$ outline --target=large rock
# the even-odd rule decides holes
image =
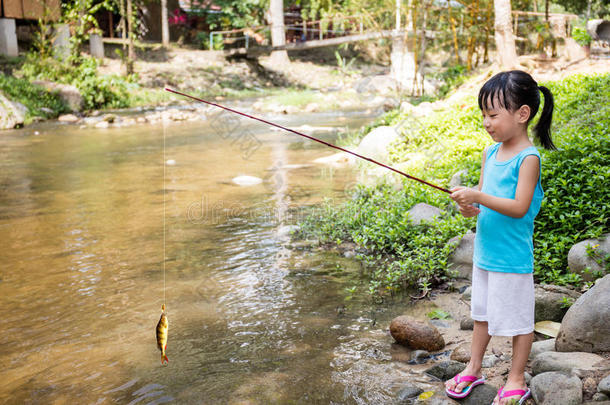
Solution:
[[[473,261],[474,242],[476,234],[469,231],[461,237],[455,237],[450,239],[449,243],[459,241],[454,251],[449,258],[449,263],[451,268],[458,271],[460,277],[470,279],[472,275]]]
[[[530,387],[534,400],[537,405],[580,405],[582,402],[582,385],[581,381],[578,377],[570,375],[566,373],[550,372],[546,372],[531,378]]]
[[[441,350],[445,345],[444,339],[435,327],[427,322],[424,322],[408,316],[404,315],[393,319],[390,325],[390,332],[393,338],[399,343],[414,349],[421,349],[429,351],[434,351]]]
[[[443,212],[440,209],[434,206],[424,203],[419,203],[414,206],[408,211],[409,218],[413,224],[418,225],[423,221],[432,221]]]
[[[563,319],[556,341],[556,350],[566,352],[572,351],[595,352],[610,351],[610,274],[597,281],[595,285],[578,299],[569,309]]]
[[[579,352],[554,352],[550,351],[541,353],[536,356],[531,364],[532,372],[535,375],[551,371],[559,371],[571,373],[577,370],[587,371],[598,370],[602,370],[608,365],[605,365],[604,358],[593,353]]]
[[[381,126],[376,128],[375,128],[361,140],[356,152],[362,155],[378,160],[387,160],[388,156],[388,149],[391,143],[398,139],[399,135],[393,126]]]
[[[530,361],[537,356],[542,353],[549,352],[554,352],[555,348],[556,340],[554,339],[548,339],[544,340],[533,342],[529,356]]]
[[[605,255],[610,254],[610,234],[606,234],[598,239],[588,239],[577,243],[570,248],[568,255],[568,267],[571,272],[581,274],[585,281],[590,281],[593,279],[591,271],[602,271],[605,266],[605,262],[603,259]],[[587,252],[588,248],[593,250],[594,256],[590,257]],[[601,263],[597,263],[599,259]]]
[[[459,373],[465,369],[466,365],[463,363],[455,361],[444,361],[436,364],[426,370],[425,369],[425,373],[432,376],[437,378],[442,381],[445,381]]]
[[[11,129],[23,125],[27,111],[27,108],[23,105],[21,103],[12,101],[7,98],[0,92],[0,129]]]
[[[51,92],[55,92],[69,108],[71,111],[76,112],[81,111],[83,107],[83,98],[78,88],[72,85],[58,83],[46,81],[33,81],[32,83],[40,86],[46,89]]]
[[[578,299],[581,295],[580,293],[561,286],[549,285],[535,285],[535,322],[548,320],[556,322],[561,322],[568,309],[563,306],[564,298],[574,300]]]
[[[465,405],[469,405],[492,404],[493,400],[497,394],[499,388],[497,388],[486,383],[486,384],[479,385],[473,388],[471,393],[464,399],[459,401],[460,404]]]
[[[471,356],[471,344],[468,342],[464,342],[455,348],[452,352],[450,358],[451,360],[458,361],[464,363],[469,363]]]
[[[597,391],[604,394],[608,396],[610,396],[610,374],[605,377],[599,382],[597,387]]]

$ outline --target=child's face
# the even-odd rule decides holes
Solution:
[[[501,106],[496,98],[494,105],[487,105],[487,108],[482,110],[483,120],[483,125],[485,129],[490,135],[495,142],[504,142],[519,134],[522,126],[523,126],[523,112],[519,109],[513,112],[512,112]]]

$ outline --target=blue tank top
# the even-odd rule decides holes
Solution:
[[[534,219],[539,212],[544,193],[541,184],[541,170],[528,212],[521,218],[510,217],[481,205],[477,220],[473,259],[474,264],[481,269],[498,272],[521,273],[533,273],[533,241]],[[540,155],[536,147],[532,146],[526,148],[513,157],[505,161],[497,161],[496,156],[501,143],[497,143],[488,149],[484,167],[482,192],[498,197],[514,199],[518,180],[520,166],[525,157],[529,155],[536,155],[540,160]]]

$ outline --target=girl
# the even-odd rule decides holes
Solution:
[[[534,320],[533,249],[533,221],[539,211],[544,194],[540,180],[541,168],[540,155],[528,137],[528,125],[540,107],[540,91],[544,96],[544,106],[539,121],[532,131],[545,149],[556,149],[551,139],[550,130],[553,108],[553,98],[549,89],[538,85],[528,73],[517,70],[498,73],[484,84],[479,93],[478,102],[483,115],[483,126],[496,143],[484,150],[479,184],[476,188],[454,187],[450,197],[457,202],[460,212],[467,218],[478,214],[473,259],[471,314],[474,324],[470,361],[464,370],[445,383],[447,396],[461,398],[468,395],[474,386],[486,382],[481,373],[482,359],[491,336],[513,336],[512,366],[506,382],[495,397],[493,404],[523,403],[531,394],[525,383],[524,371],[533,340]]]

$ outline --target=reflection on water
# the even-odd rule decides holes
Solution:
[[[409,373],[398,363],[389,361],[389,338],[381,329],[393,312],[370,308],[363,296],[345,302],[346,286],[359,278],[359,264],[331,254],[290,249],[287,243],[294,207],[317,204],[324,197],[340,199],[356,175],[351,171],[311,165],[312,159],[335,152],[312,141],[246,121],[238,124],[260,141],[260,147],[247,158],[234,141],[205,122],[169,126],[166,130],[166,150],[163,156],[163,127],[143,126],[126,129],[99,130],[53,125],[36,128],[2,133],[0,137],[0,264],[0,304],[3,309],[0,384],[0,401],[14,403],[121,403],[133,404],[190,403],[386,403]],[[166,192],[166,294],[169,321],[168,366],[162,366],[153,334],[163,299],[163,188]],[[316,125],[359,126],[371,118],[354,114],[343,121],[335,115],[276,117],[284,125],[299,126],[314,120]],[[248,187],[235,186],[230,180],[242,174],[263,178],[263,183]],[[316,134],[333,142],[336,132]],[[176,162],[165,166],[166,178],[163,182],[163,159]]]

